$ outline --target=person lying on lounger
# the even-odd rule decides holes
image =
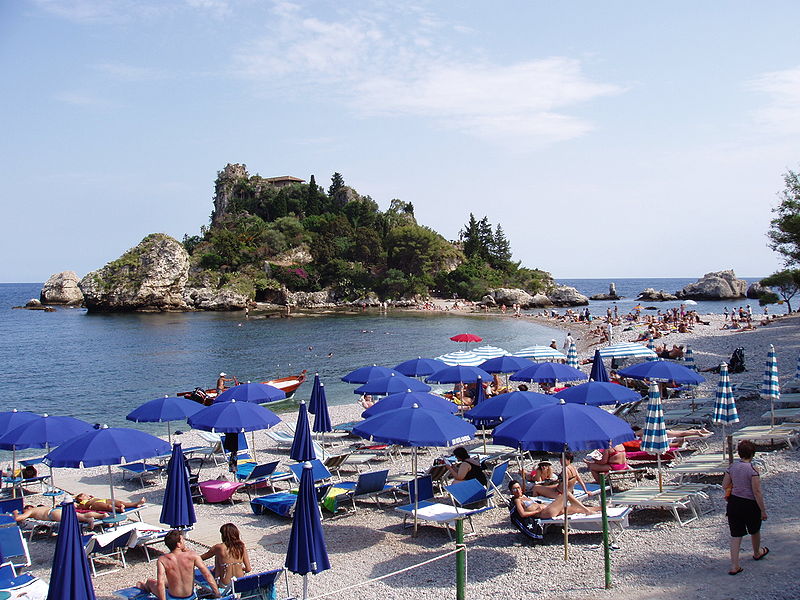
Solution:
[[[112,511],[111,499],[101,499],[85,493],[82,493],[75,496],[76,509],[101,511],[107,513]],[[139,502],[127,502],[115,498],[114,506],[116,507],[116,512],[123,512],[129,508],[137,508],[145,505],[145,498],[141,498]]]
[[[553,501],[547,504],[541,504],[525,495],[519,482],[515,481],[510,481],[509,486],[517,513],[521,517],[531,517],[539,519],[548,519],[556,517],[563,514],[564,508],[562,497],[560,495]],[[568,497],[568,514],[574,514],[578,513],[587,514],[594,514],[600,511],[600,507],[587,507],[570,495]]]
[[[43,505],[36,506],[30,505],[25,505],[22,512],[15,510],[12,513],[17,523],[22,523],[29,518],[34,520],[56,522],[61,522],[62,511],[59,507],[50,509]],[[87,512],[77,513],[78,520],[88,524],[90,528],[94,528],[95,519],[101,519],[109,516],[102,512],[91,511]]]

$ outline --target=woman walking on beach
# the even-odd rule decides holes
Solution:
[[[751,441],[743,440],[738,445],[737,449],[740,459],[731,465],[724,477],[723,484],[727,501],[727,515],[731,537],[730,546],[731,567],[728,575],[736,575],[744,571],[739,564],[739,555],[742,539],[747,534],[751,535],[754,560],[762,560],[769,552],[769,548],[761,546],[760,530],[762,522],[768,518],[763,497],[759,473],[751,464],[755,451],[755,446]]]

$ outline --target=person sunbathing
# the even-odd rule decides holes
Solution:
[[[28,518],[40,521],[60,522],[62,518],[62,509],[58,508],[54,508],[50,509],[43,505],[34,506],[32,505],[25,505],[22,512],[15,510],[11,513],[17,523],[24,523]],[[95,524],[95,519],[101,519],[109,516],[104,512],[90,511],[77,513],[78,520],[87,524],[92,529]]]
[[[91,510],[105,512],[107,513],[112,512],[112,504],[110,499],[101,499],[85,493],[79,493],[75,498],[76,509]],[[139,502],[128,502],[117,499],[114,501],[115,512],[121,513],[130,508],[139,508],[145,504],[145,498],[141,498]]]
[[[604,449],[599,459],[593,460],[587,457],[586,463],[596,483],[600,484],[600,474],[612,471],[624,470],[628,468],[627,460],[624,446],[621,444],[613,445],[609,444],[608,448]]]
[[[519,482],[515,481],[510,481],[509,486],[517,514],[521,517],[530,517],[540,519],[550,519],[558,516],[564,514],[564,506],[563,499],[560,495],[554,500],[548,504],[539,503],[525,495]],[[587,507],[569,494],[567,498],[569,503],[567,509],[568,514],[575,514],[580,513],[589,515],[599,513],[600,507]]]

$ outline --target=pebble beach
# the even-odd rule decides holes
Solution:
[[[576,531],[570,535],[570,560],[564,561],[561,531],[552,528],[542,544],[531,544],[510,525],[504,502],[474,518],[475,534],[467,537],[468,574],[467,598],[612,598],[653,599],[685,597],[771,599],[800,597],[800,582],[790,571],[798,554],[799,526],[795,501],[800,490],[798,451],[783,448],[758,453],[765,467],[762,477],[769,517],[763,528],[763,542],[772,551],[766,560],[756,563],[746,556],[750,542],[743,543],[743,573],[735,577],[728,576],[728,534],[719,475],[704,478],[714,505],[713,511],[682,527],[664,510],[635,510],[630,517],[630,525],[618,538],[612,557],[613,588],[603,588],[603,555],[601,534]],[[414,565],[454,549],[442,527],[423,526],[416,538],[403,526],[390,495],[378,507],[371,500],[360,503],[357,511],[334,515],[326,513],[323,525],[332,568],[309,579],[310,596],[314,597]],[[691,333],[665,335],[658,343],[691,345],[699,369],[712,367],[729,359],[735,347],[744,347],[748,370],[731,376],[733,384],[760,384],[770,343],[776,347],[781,384],[793,379],[800,347],[800,315],[783,316],[754,330],[737,332],[724,329],[721,315],[703,315]],[[246,493],[234,495],[234,504],[196,504],[198,524],[188,535],[191,547],[198,551],[217,541],[219,525],[230,521],[240,528],[256,571],[282,567],[292,521],[275,516],[253,516]],[[374,599],[455,598],[455,558],[451,556],[419,568],[328,597]],[[110,567],[99,567],[101,574],[94,580],[98,598],[113,598],[113,591],[155,575],[155,562],[147,563],[142,552],[130,551],[127,568],[107,573]],[[106,467],[78,470],[56,469],[56,483],[73,494],[85,490],[104,498],[108,491]],[[142,519],[157,524],[164,483],[154,480],[141,489],[137,480],[122,482],[117,474],[114,482],[118,497],[148,500]],[[55,537],[35,536],[30,545],[34,574],[49,579]],[[570,332],[578,343],[580,358],[590,358],[596,346],[586,326],[540,317],[524,317]],[[764,399],[737,397],[740,422],[730,429],[767,424],[761,416],[770,406]],[[288,448],[279,448],[262,432],[255,432],[255,449],[259,463],[277,459],[289,463]],[[389,469],[391,474],[411,471],[410,452],[398,458],[372,462],[369,469]],[[360,419],[361,407],[356,403],[330,407],[333,424]],[[200,480],[229,478],[224,465],[205,464]],[[343,452],[359,439],[333,434],[331,452]],[[713,396],[718,375],[709,373],[697,396]],[[186,447],[205,444],[195,432],[187,431],[176,438]],[[634,340],[642,328],[620,329],[614,334],[614,342]],[[710,427],[716,434],[708,439],[709,451],[721,452],[723,441],[717,426]],[[446,450],[434,448],[419,458],[423,470]],[[300,595],[301,577],[289,574],[290,594]],[[280,414],[284,421],[277,429],[287,431],[293,426],[294,414]],[[644,408],[628,418],[631,424],[644,424]],[[357,471],[342,473],[344,479],[357,479]]]

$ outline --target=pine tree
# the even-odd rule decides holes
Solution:
[[[315,177],[312,173],[307,189],[306,206],[306,215],[315,215],[320,214],[320,202],[318,186],[315,181]]]
[[[491,261],[492,249],[494,242],[494,235],[491,224],[488,220],[488,217],[484,216],[478,224],[478,235],[480,246],[479,256],[483,260],[489,262]]]
[[[339,172],[335,172],[331,179],[331,184],[328,190],[328,196],[332,199],[341,188],[345,186],[345,183],[343,177]]]
[[[495,230],[491,251],[491,257],[490,261],[493,267],[500,269],[505,269],[511,261],[512,256],[509,239],[507,239],[501,226],[498,224]]]
[[[463,252],[467,258],[473,258],[479,256],[480,252],[480,246],[479,225],[475,218],[473,213],[470,213],[469,220],[465,229],[460,232],[460,236],[463,246]]]

